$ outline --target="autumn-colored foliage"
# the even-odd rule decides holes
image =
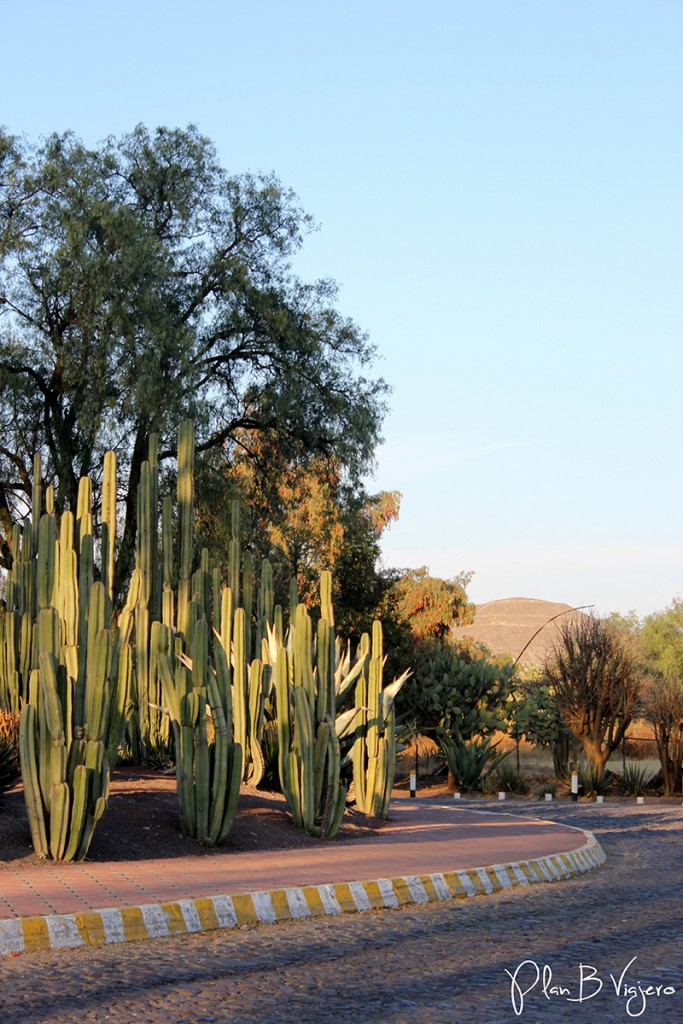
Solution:
[[[399,615],[408,625],[413,636],[420,641],[432,639],[440,640],[448,637],[454,623],[466,624],[472,621],[474,616],[474,606],[469,603],[465,589],[472,575],[464,573],[454,579],[446,580],[430,576],[427,567],[407,571],[395,585],[396,602]]]

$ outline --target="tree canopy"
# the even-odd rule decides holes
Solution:
[[[292,273],[290,261],[312,224],[295,196],[273,176],[231,175],[221,167],[213,144],[195,129],[138,128],[89,149],[72,134],[53,135],[35,147],[0,132],[0,542],[5,561],[10,553],[10,521],[30,498],[31,461],[34,451],[42,454],[44,480],[56,484],[56,510],[75,506],[78,477],[89,474],[97,486],[103,451],[114,448],[127,481],[126,520],[119,558],[121,570],[131,565],[135,524],[135,495],[150,432],[161,435],[160,461],[174,454],[174,429],[188,415],[198,424],[198,452],[219,451],[227,463],[254,435],[263,434],[276,444],[283,458],[290,449],[332,459],[349,480],[357,480],[371,462],[385,409],[386,384],[367,375],[375,352],[362,331],[336,308],[336,286],[330,281],[303,282]]]

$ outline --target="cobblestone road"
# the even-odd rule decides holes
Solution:
[[[608,863],[594,873],[557,884],[444,904],[138,943],[26,955],[0,960],[0,1021],[6,1024],[291,1024],[336,1020],[345,1024],[409,1024],[543,1022],[550,1024],[608,1024],[631,1020],[683,1023],[683,809],[650,805],[543,807],[542,816],[593,830],[608,855]],[[638,986],[653,986],[653,993],[643,997]],[[505,812],[526,813],[508,802]]]

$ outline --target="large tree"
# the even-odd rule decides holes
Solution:
[[[366,376],[374,351],[356,325],[337,310],[335,286],[327,280],[304,284],[292,273],[289,262],[311,225],[293,193],[271,176],[229,175],[220,165],[213,145],[194,128],[150,131],[140,125],[129,134],[90,149],[71,134],[55,135],[33,148],[0,132],[0,543],[5,562],[10,554],[10,521],[30,499],[31,455],[42,453],[44,480],[55,483],[57,509],[75,505],[78,476],[91,475],[96,486],[103,452],[109,446],[117,452],[126,482],[125,526],[119,554],[119,570],[130,568],[134,544],[135,494],[150,432],[161,434],[160,460],[174,454],[173,433],[184,416],[193,416],[198,426],[198,453],[218,450],[228,463],[241,438],[263,432],[285,456],[288,448],[331,458],[350,481],[358,478],[371,461],[384,411],[385,383]]]

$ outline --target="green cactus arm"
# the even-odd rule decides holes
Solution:
[[[39,453],[35,453],[33,463],[33,477],[31,506],[32,540],[33,550],[37,550],[39,535],[39,527],[41,516],[42,493],[41,482],[41,457]]]
[[[255,787],[259,785],[265,772],[265,763],[261,747],[261,743],[263,734],[265,697],[263,687],[264,674],[262,662],[258,659],[254,659],[249,667],[249,744],[250,764],[248,770],[248,779],[251,785]]]
[[[68,783],[65,781],[54,785],[51,798],[50,831],[50,852],[53,860],[62,860],[64,856],[68,834],[70,803],[70,792]]]
[[[210,774],[210,759],[207,732],[206,698],[201,692],[198,696],[198,703],[197,726],[195,730],[195,776],[194,780],[195,800],[195,818],[196,824],[194,834],[200,842],[206,843],[208,837],[211,783]]]
[[[37,597],[38,607],[42,609],[52,605],[56,574],[56,565],[55,567],[57,537],[55,521],[54,517],[46,514],[40,518],[39,530],[37,570]]]
[[[102,526],[101,545],[102,575],[108,599],[108,606],[110,613],[112,608],[114,593],[114,564],[116,537],[116,457],[114,451],[107,451],[104,456],[102,490]]]
[[[158,656],[158,666],[161,683],[163,701],[173,723],[177,725],[180,723],[180,709],[179,696],[176,689],[176,682],[171,658],[166,652],[160,652]]]
[[[33,620],[30,612],[26,611],[21,617],[21,623],[19,637],[20,671],[20,676],[22,680],[27,680],[29,677],[35,652],[33,650]]]
[[[316,698],[316,717],[321,721],[329,714],[333,713],[334,705],[334,683],[330,657],[333,640],[331,636],[329,622],[322,616],[318,622],[316,652],[316,671],[317,675],[316,684],[317,693]]]
[[[111,695],[111,684],[109,676],[112,654],[109,631],[101,628],[89,643],[88,661],[85,698],[85,714],[86,734],[88,739],[101,740],[105,738]]]
[[[193,724],[180,724],[180,744],[177,753],[178,760],[177,769],[181,827],[186,834],[191,836],[195,834],[196,815],[195,808],[194,763],[194,731]]]
[[[351,757],[353,769],[353,780],[354,796],[356,804],[363,813],[367,813],[366,770],[366,766],[364,733],[357,731],[356,738],[353,745],[351,753]]]
[[[235,742],[239,743],[242,750],[246,751],[247,739],[247,671],[245,641],[245,614],[243,608],[236,608],[234,613],[233,632],[233,652],[232,656],[233,680],[232,702],[233,706],[233,733]]]
[[[222,826],[229,781],[228,776],[228,756],[229,738],[223,721],[222,728],[217,727],[214,743],[211,788],[211,804],[206,845],[214,845],[218,840]]]
[[[326,741],[328,750],[327,755],[327,774],[324,805],[322,810],[321,833],[323,837],[328,838],[332,836],[332,823],[335,819],[340,793],[343,788],[340,784],[340,753],[339,742],[333,724],[327,722],[328,727]]]
[[[329,750],[330,726],[328,722],[319,722],[313,747],[313,804],[315,809],[316,817],[323,803],[323,798],[326,785],[329,766],[328,760]]]
[[[214,658],[216,678],[216,688],[227,735],[232,736],[233,723],[232,708],[231,677],[229,666],[225,652],[220,644],[216,644],[214,651]]]
[[[291,807],[291,787],[288,773],[291,742],[290,703],[287,659],[288,655],[285,648],[281,648],[276,660],[274,674],[275,679],[276,723],[278,741],[278,771],[281,786],[288,802]]]
[[[69,840],[64,853],[64,860],[76,860],[81,843],[86,818],[87,806],[87,794],[89,773],[84,764],[79,764],[74,768],[72,788],[72,800],[69,830]]]
[[[338,789],[337,799],[333,813],[331,817],[327,833],[327,838],[334,838],[341,826],[345,809],[347,792],[344,786],[340,785]]]
[[[193,550],[194,463],[194,423],[190,420],[186,420],[180,425],[178,443],[178,465],[177,496],[179,539],[179,572],[177,602],[178,631],[184,635],[187,630],[188,605],[191,599],[191,581]]]
[[[328,570],[321,572],[320,581],[320,604],[321,616],[328,624],[332,631],[334,628],[334,617],[332,597],[332,573]]]
[[[296,757],[299,765],[300,789],[299,800],[304,830],[314,834],[316,813],[314,762],[315,736],[314,724],[309,703],[305,689],[301,686],[294,686],[292,693],[294,704],[294,724],[292,750]]]
[[[38,779],[36,745],[36,727],[37,713],[34,704],[25,704],[21,710],[19,746],[25,800],[34,850],[39,857],[46,858],[49,852],[45,819],[45,812]]]
[[[253,587],[253,560],[252,553],[247,550],[243,556],[242,589],[242,605],[245,611],[245,648],[247,660],[251,659],[253,654],[252,649],[251,623],[252,613]]]
[[[240,790],[240,783],[243,773],[243,751],[240,745],[232,742],[229,746],[228,755],[228,771],[229,787],[226,798],[223,822],[217,838],[217,843],[222,843],[227,836],[234,819]]]

